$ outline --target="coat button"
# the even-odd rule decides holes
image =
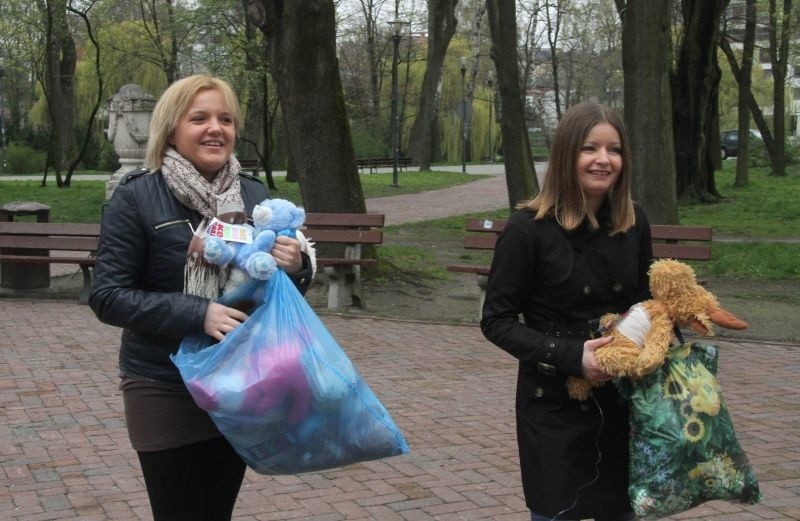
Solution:
[[[589,404],[585,403],[582,403],[580,406],[580,410],[583,412],[585,412],[589,410]]]
[[[535,398],[540,398],[544,395],[544,391],[543,388],[539,387],[536,387],[533,394]]]
[[[586,295],[590,295],[592,292],[591,287],[587,285],[583,289],[583,293]]]
[[[623,287],[621,282],[617,281],[613,283],[612,290],[612,291],[616,293],[618,293],[622,291]]]

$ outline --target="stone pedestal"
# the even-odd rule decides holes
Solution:
[[[138,84],[126,84],[113,96],[108,100],[106,136],[113,145],[118,156],[121,166],[111,177],[106,185],[106,199],[110,199],[113,192],[122,176],[133,169],[143,166],[149,132],[149,123],[156,101],[154,97],[143,90]]]
[[[25,290],[41,288],[46,288],[50,286],[50,265],[46,263],[20,263],[9,261],[0,262],[0,287],[15,290]],[[22,216],[35,216],[37,222],[45,223],[49,222],[50,206],[37,202],[15,201],[0,206],[0,221],[7,222],[13,222]],[[36,255],[47,256],[49,251],[45,250],[3,248],[0,252],[9,255]]]

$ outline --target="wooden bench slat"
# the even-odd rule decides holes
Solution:
[[[0,235],[34,235],[38,236],[55,235],[70,236],[99,237],[100,233],[100,224],[78,223],[51,223],[21,222],[0,222]]]
[[[318,265],[323,266],[352,265],[358,265],[362,266],[371,265],[377,264],[377,259],[354,259],[332,258],[317,258],[316,261]]]
[[[24,264],[34,263],[38,264],[45,263],[69,263],[89,265],[93,265],[95,262],[95,257],[61,257],[25,255],[12,255],[0,254],[0,261],[12,263],[26,263]]]
[[[488,275],[491,269],[487,266],[483,266],[462,264],[455,264],[453,265],[448,265],[446,270],[450,271],[468,273],[474,273],[484,275]]]
[[[355,226],[364,227],[383,227],[385,222],[385,215],[373,213],[355,214],[321,213],[307,213],[305,221],[306,228],[330,227],[343,226],[351,227]]]
[[[489,232],[500,233],[504,228],[508,220],[506,219],[467,219],[466,231],[477,232]]]
[[[495,246],[498,237],[495,235],[486,235],[482,236],[474,235],[464,236],[464,248],[471,249],[480,249],[493,250]]]
[[[315,229],[311,230],[303,230],[304,235],[316,244],[323,243],[350,244],[381,244],[383,241],[383,232],[380,230],[342,230],[320,229]]]
[[[683,244],[652,243],[653,257],[659,259],[666,258],[686,260],[710,260],[711,256],[711,250],[710,246],[691,245]]]
[[[651,225],[651,235],[653,239],[676,240],[703,241],[712,241],[713,229],[709,227],[683,226],[674,225]]]
[[[6,235],[0,235],[0,248],[35,249],[63,250],[78,251],[93,251],[97,249],[98,239],[93,237],[75,237],[53,236],[30,236],[18,235],[14,236]]]

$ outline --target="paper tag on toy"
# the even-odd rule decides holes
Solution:
[[[217,237],[226,241],[236,242],[248,244],[253,242],[253,227],[247,224],[241,225],[226,223],[214,218],[206,229],[206,235]]]

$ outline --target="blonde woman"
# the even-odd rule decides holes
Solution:
[[[628,419],[626,406],[611,383],[594,389],[591,401],[581,402],[568,398],[565,381],[570,375],[607,383],[611,379],[598,368],[593,351],[609,341],[610,337],[595,338],[593,321],[608,312],[624,312],[634,303],[649,297],[647,272],[652,258],[649,225],[644,213],[631,201],[631,163],[626,135],[620,119],[610,108],[594,103],[583,103],[570,108],[556,129],[545,179],[540,195],[519,205],[497,242],[487,287],[481,327],[486,338],[519,360],[516,400],[517,433],[524,494],[533,521],[593,519],[600,521],[627,521],[635,518],[628,498]]]
[[[219,340],[248,318],[243,312],[214,302],[224,286],[227,271],[202,262],[200,232],[215,217],[230,223],[244,223],[255,205],[269,196],[261,181],[243,173],[232,153],[241,118],[237,99],[229,84],[217,78],[198,74],[175,82],[161,95],[152,115],[146,160],[149,170],[133,172],[123,179],[104,212],[90,304],[101,321],[123,328],[119,360],[126,423],[132,446],[138,453],[155,521],[173,520],[210,521],[230,520],[246,466],[215,427],[209,416],[195,405],[169,355],[176,352],[182,338],[202,331]],[[271,253],[302,292],[306,290],[311,278],[310,262],[295,239],[280,237]]]

